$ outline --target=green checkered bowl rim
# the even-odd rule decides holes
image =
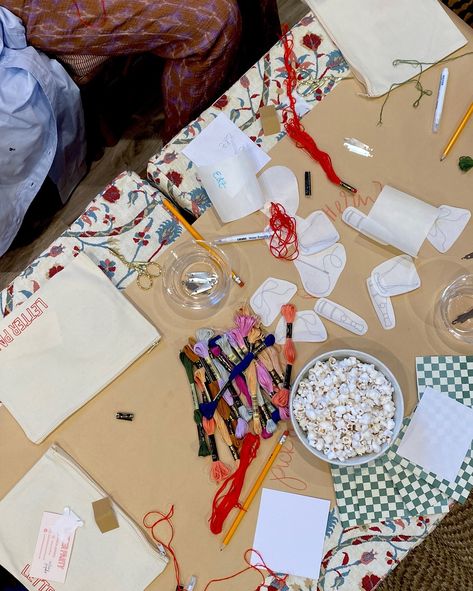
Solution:
[[[292,385],[289,400],[289,407],[291,422],[294,430],[298,438],[304,446],[311,454],[324,461],[330,464],[341,466],[355,466],[364,464],[372,461],[386,453],[396,439],[401,428],[404,415],[404,401],[402,391],[396,378],[389,368],[380,360],[372,355],[359,350],[345,349],[337,349],[317,355],[308,362],[298,374]],[[395,413],[394,418],[395,424],[391,441],[382,446],[380,452],[356,456],[345,461],[335,460],[329,460],[326,455],[309,445],[306,435],[298,423],[294,415],[293,408],[293,401],[298,389],[301,380],[306,378],[310,369],[319,361],[325,362],[331,357],[338,359],[342,359],[353,356],[364,363],[373,364],[377,370],[381,371],[393,386],[393,401],[395,405]]]

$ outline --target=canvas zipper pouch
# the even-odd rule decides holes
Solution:
[[[110,281],[100,269],[85,255],[80,253],[67,267],[53,277],[19,308],[0,321],[0,399],[31,441],[38,444],[61,423],[103,389],[160,339],[159,332]]]
[[[383,95],[390,90],[393,84],[403,83],[419,73],[420,69],[409,63],[392,64],[396,59],[413,60],[432,64],[444,58],[465,45],[467,41],[437,0],[305,0],[344,57],[353,73],[366,89],[368,96],[375,97]],[[430,66],[423,64],[423,70]]]
[[[64,450],[54,444],[0,502],[0,563],[30,591],[39,591],[143,591],[164,569],[168,561],[164,549],[151,541],[144,532],[116,502],[110,500],[119,526],[102,534],[95,520],[92,503],[109,496]],[[48,581],[47,576],[36,576],[31,573],[43,512],[62,513],[68,508],[83,521],[75,532],[65,582]]]

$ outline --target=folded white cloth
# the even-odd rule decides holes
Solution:
[[[0,563],[30,591],[61,591],[143,591],[165,568],[168,561],[163,549],[152,543],[138,525],[112,500],[112,505],[120,527],[102,534],[95,522],[92,503],[108,495],[75,461],[58,446],[53,446],[45,454],[0,502]],[[43,512],[63,513],[65,507],[69,507],[83,522],[83,527],[77,528],[65,583],[48,582],[31,575],[30,569]]]
[[[160,339],[157,329],[145,319],[95,264],[83,254],[79,254],[69,265],[49,281],[18,309],[0,322],[0,399],[18,422],[30,440],[38,444],[63,421],[92,398]]]
[[[413,77],[420,70],[408,64],[392,65],[395,59],[414,60],[421,62],[436,62],[462,47],[468,42],[451,20],[437,0],[305,0],[345,58],[354,74],[365,87],[369,96],[380,96],[386,93],[394,83],[401,83]]]

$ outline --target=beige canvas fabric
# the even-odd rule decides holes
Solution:
[[[387,0],[305,0],[345,58],[358,80],[364,85],[369,96],[380,96],[386,93],[393,83],[400,83],[413,77],[420,70],[409,64],[392,65],[395,59],[414,60],[421,62],[437,62],[466,44],[466,40],[437,0],[398,0],[394,2]]]
[[[143,589],[166,568],[167,560],[165,553],[150,542],[139,526],[113,501],[113,508],[120,527],[103,534],[95,522],[92,502],[107,496],[106,492],[66,453],[59,446],[53,446],[42,457],[0,502],[0,563],[22,582],[27,589],[49,591],[130,591]],[[29,574],[43,512],[63,513],[65,506],[71,509],[83,520],[83,526],[76,530],[68,572],[64,583],[47,582]]]
[[[113,285],[100,269],[83,254],[79,254],[66,268],[56,275],[31,297],[25,305],[3,319],[0,325],[0,398],[30,439],[36,443],[41,441],[64,420],[94,396],[121,373],[159,338],[158,332]]]

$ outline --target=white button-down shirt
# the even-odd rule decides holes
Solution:
[[[20,226],[26,211],[47,176],[55,183],[64,203],[86,172],[83,114],[79,90],[61,65],[35,49],[27,46],[24,28],[20,20],[8,10],[0,6],[0,256],[8,249]]]

